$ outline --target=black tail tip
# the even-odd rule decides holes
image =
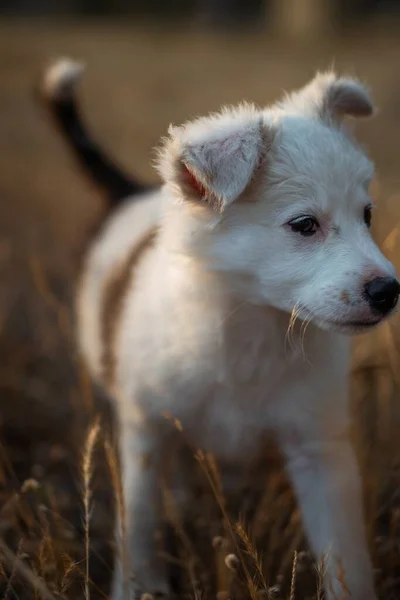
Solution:
[[[41,75],[37,90],[42,99],[48,102],[55,102],[69,99],[73,97],[76,87],[80,80],[85,68],[84,63],[68,58],[59,58],[48,66]]]

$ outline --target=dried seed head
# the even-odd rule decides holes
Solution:
[[[238,558],[235,554],[228,554],[225,558],[225,564],[229,570],[235,572],[237,571],[240,564],[240,562]]]
[[[18,558],[21,560],[28,560],[30,559],[30,555],[28,553],[24,552],[20,554],[19,554]]]
[[[40,485],[38,481],[32,478],[25,480],[22,485],[21,490],[22,493],[25,493],[29,491],[35,491],[39,489]]]
[[[215,549],[220,549],[223,545],[223,538],[220,536],[215,536],[212,540],[212,547]]]

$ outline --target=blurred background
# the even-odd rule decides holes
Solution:
[[[49,60],[64,54],[83,60],[89,65],[80,89],[83,109],[93,132],[125,167],[150,183],[158,181],[152,166],[153,150],[171,122],[177,123],[218,108],[222,104],[250,100],[262,106],[310,79],[316,70],[333,66],[338,72],[357,75],[369,85],[380,111],[373,120],[356,124],[357,134],[378,166],[372,192],[378,206],[374,216],[374,234],[389,256],[400,269],[400,248],[397,237],[400,207],[400,0],[109,0],[0,0],[0,357],[0,598],[83,597],[84,567],[81,457],[87,429],[98,414],[102,421],[102,435],[93,458],[93,506],[90,535],[91,597],[107,597],[113,558],[113,490],[110,460],[101,449],[113,419],[106,399],[92,387],[75,351],[72,297],[79,266],[79,254],[88,230],[102,212],[101,199],[76,170],[74,162],[33,94],[40,72]],[[365,497],[369,534],[381,599],[400,598],[400,490],[399,483],[400,371],[398,318],[387,326],[355,342],[352,384],[355,441],[365,477]],[[277,461],[263,466],[261,479],[268,491],[257,511],[251,495],[244,496],[258,547],[263,550],[263,569],[277,599],[284,596],[294,550],[305,548],[296,508]],[[198,530],[191,545],[183,543],[183,572],[189,562],[198,573],[195,585],[182,583],[180,597],[215,597],[215,588],[225,590],[227,576],[217,555],[221,546],[211,540],[221,533],[222,523],[204,501],[201,513],[191,520]],[[297,598],[313,597],[315,591],[299,561],[298,571],[306,583],[297,585]]]

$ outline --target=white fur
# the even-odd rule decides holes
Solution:
[[[79,81],[85,68],[84,63],[66,58],[61,58],[54,62],[54,63],[50,68],[46,70],[42,83],[42,92],[46,97],[56,99],[70,95]]]
[[[212,452],[220,463],[245,467],[259,452],[266,435],[274,435],[287,459],[287,468],[298,498],[310,544],[318,561],[327,552],[326,585],[327,598],[344,597],[338,577],[340,563],[352,600],[375,600],[372,572],[364,534],[359,476],[349,437],[348,378],[350,334],[377,321],[363,295],[363,284],[376,276],[394,276],[394,270],[375,245],[363,220],[364,207],[369,203],[368,184],[374,172],[371,163],[345,132],[326,96],[332,85],[342,85],[331,78],[329,86],[312,85],[276,106],[261,111],[249,105],[172,129],[160,153],[160,170],[166,185],[148,198],[125,205],[112,218],[89,252],[79,297],[78,318],[81,347],[94,376],[101,379],[100,307],[102,292],[110,275],[148,228],[159,227],[156,244],[136,266],[125,300],[116,339],[116,378],[113,387],[121,422],[121,443],[127,511],[129,567],[127,579],[134,573],[141,592],[169,591],[164,569],[158,558],[154,533],[160,522],[160,475],[164,474],[182,435],[172,427],[165,413],[181,421],[184,439],[193,447]],[[300,215],[312,215],[319,219],[321,228],[313,238],[294,233],[287,223]],[[130,589],[119,567],[115,577],[114,600],[118,600]],[[185,168],[203,185],[204,194],[187,182]],[[215,195],[220,201],[216,207],[211,200]]]

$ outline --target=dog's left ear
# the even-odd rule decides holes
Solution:
[[[374,105],[367,89],[362,83],[352,78],[338,77],[332,72],[320,73],[307,85],[302,89],[290,96],[285,103],[290,103],[303,112],[316,114],[324,120],[331,119],[337,120],[347,115],[354,117],[370,117],[374,112]]]
[[[181,127],[171,127],[169,131],[170,135],[160,153],[158,168],[165,181],[177,188],[181,197],[198,202],[202,202],[221,212],[242,194],[250,182],[264,154],[265,136],[261,113],[252,105],[244,105],[235,110],[226,109],[220,113],[196,120]]]

